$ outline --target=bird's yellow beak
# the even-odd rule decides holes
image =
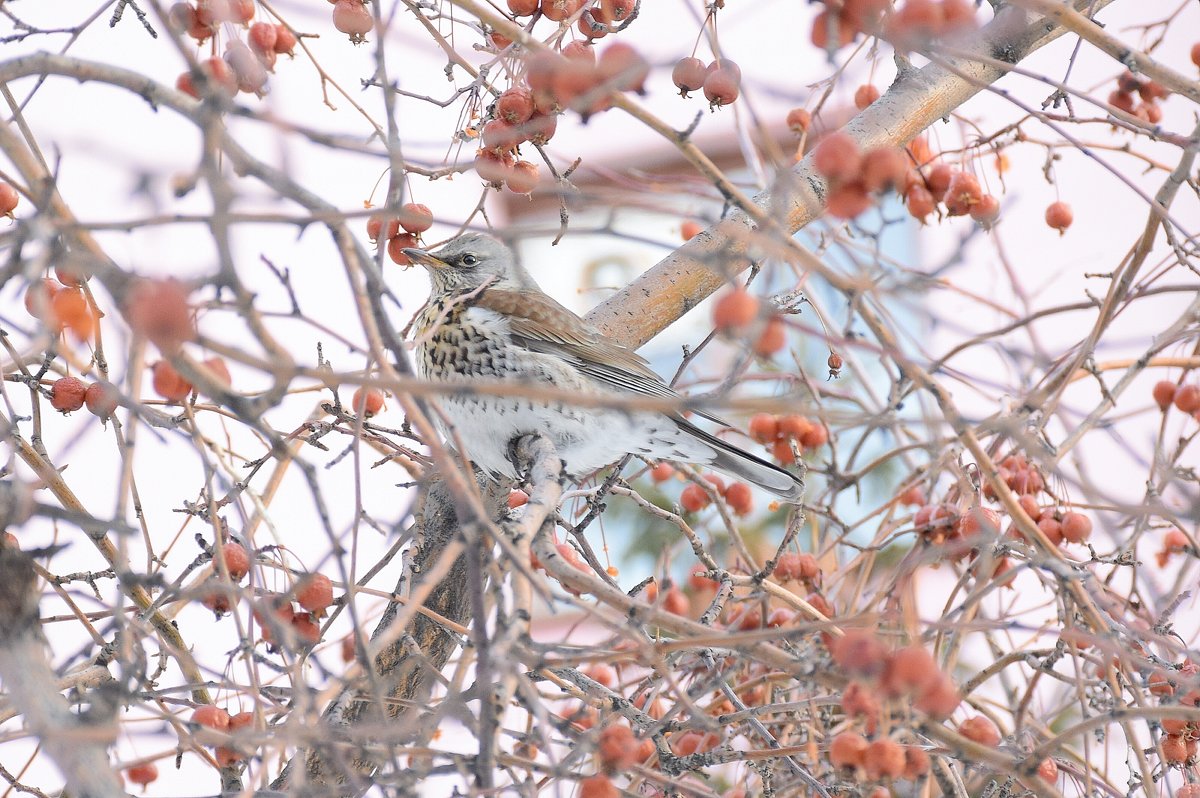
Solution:
[[[402,248],[401,252],[410,259],[413,263],[436,269],[446,268],[448,264],[432,255],[428,252],[424,250],[416,248]]]

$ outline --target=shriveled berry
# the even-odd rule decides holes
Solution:
[[[50,404],[57,410],[64,413],[72,412],[81,408],[84,404],[87,387],[80,379],[68,376],[56,380],[51,387],[50,396]]]
[[[412,265],[412,261],[403,250],[418,247],[418,242],[415,234],[403,233],[390,238],[387,245],[387,252],[390,259],[398,265],[405,266]]]
[[[983,192],[978,180],[974,175],[964,171],[957,171],[953,176],[948,187],[944,200],[948,215],[953,216],[959,216],[968,214],[974,206],[982,200]]]
[[[275,53],[281,55],[285,54],[289,56],[294,56],[294,49],[298,43],[298,39],[293,31],[281,23],[275,25],[276,31],[276,38],[274,48]]]
[[[520,125],[528,121],[534,112],[533,96],[530,90],[524,87],[513,87],[505,91],[496,99],[495,115],[511,125]]]
[[[546,18],[556,22],[561,22],[573,16],[583,7],[585,0],[541,0],[540,5],[542,13]]]

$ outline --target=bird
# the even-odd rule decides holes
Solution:
[[[677,399],[681,397],[635,351],[610,338],[544,292],[506,244],[488,234],[469,232],[451,239],[435,251],[404,247],[403,254],[426,270],[432,283],[429,300],[413,321],[417,375],[431,382],[454,383],[493,380],[548,386],[585,395]],[[437,426],[448,442],[459,441],[474,465],[496,477],[520,478],[509,452],[513,441],[526,434],[544,433],[556,448],[566,475],[576,482],[628,455],[704,465],[762,488],[791,503],[800,501],[804,484],[798,476],[713,435],[689,421],[681,413],[576,405],[569,402],[461,391],[442,395]]]

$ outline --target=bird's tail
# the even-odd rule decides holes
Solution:
[[[782,468],[722,440],[682,418],[675,418],[675,422],[681,430],[694,437],[713,449],[715,455],[709,466],[730,476],[746,480],[772,493],[786,501],[796,503],[802,498],[805,486],[801,478]]]

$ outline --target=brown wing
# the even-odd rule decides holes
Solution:
[[[490,288],[474,300],[473,305],[500,313],[508,318],[514,343],[534,351],[556,355],[570,359],[587,376],[616,390],[665,398],[674,398],[678,396],[649,365],[647,361],[635,352],[606,338],[571,311],[547,295]]]

